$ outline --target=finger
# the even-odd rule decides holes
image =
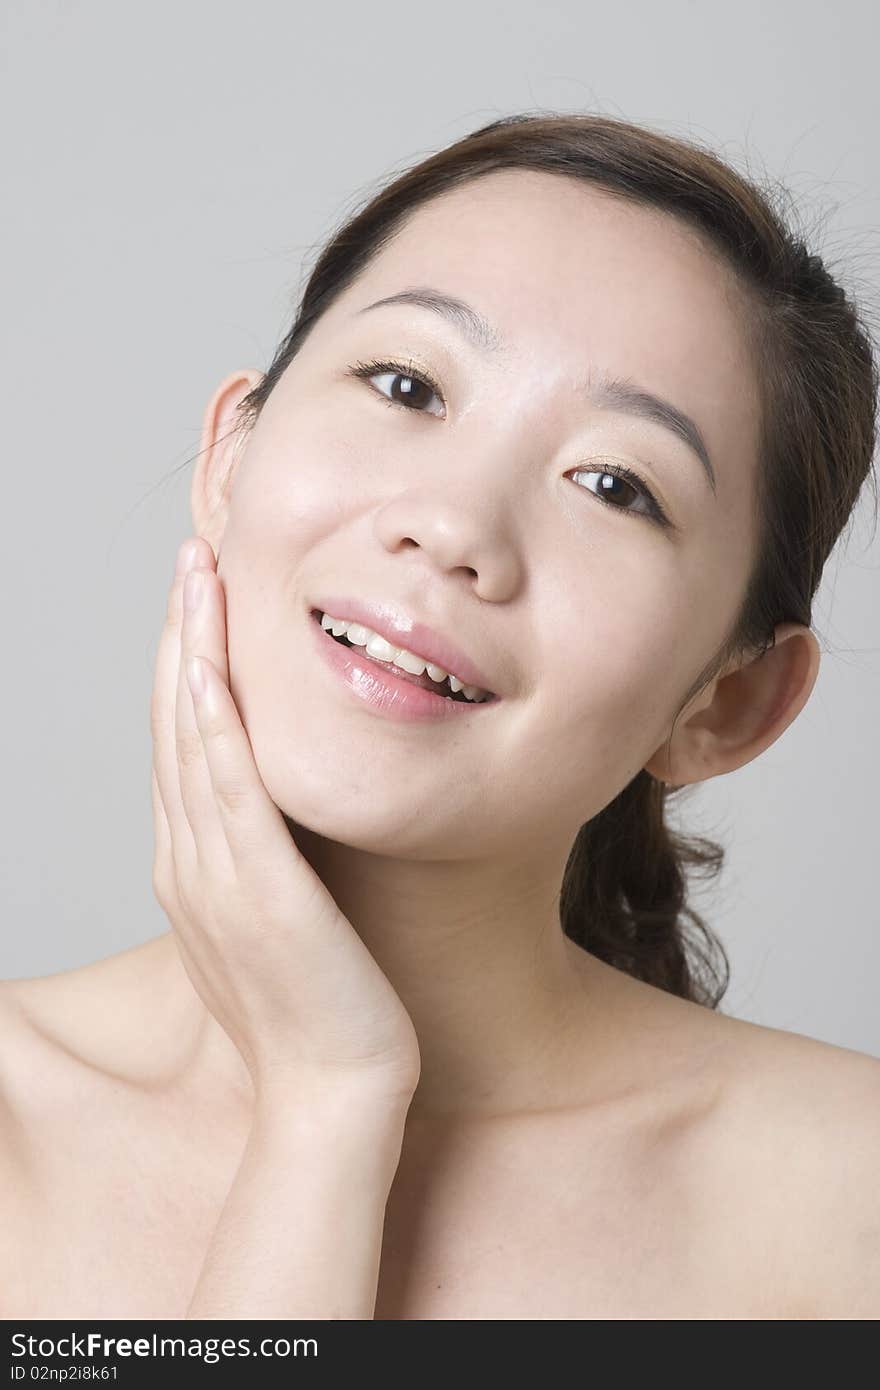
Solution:
[[[216,800],[200,731],[197,722],[186,667],[190,658],[195,655],[215,659],[222,670],[228,670],[221,586],[212,568],[199,564],[187,573],[183,591],[183,615],[181,631],[181,649],[176,699],[175,720],[180,795],[190,827],[200,870],[204,874],[210,865],[216,870],[229,867],[231,858]]]
[[[175,730],[176,703],[179,671],[182,616],[182,591],[184,579],[184,548],[193,538],[179,548],[176,568],[168,597],[165,622],[159,641],[153,690],[151,700],[151,727],[153,739],[153,760],[160,797],[169,828],[172,854],[176,868],[183,871],[194,864],[196,856],[192,833],[181,798]],[[197,548],[201,556],[211,547],[201,540]]]
[[[217,572],[216,558],[210,545],[206,541],[193,566],[194,570],[202,576],[204,597],[199,607],[192,616],[196,620],[188,625],[192,636],[198,634],[199,654],[206,656],[210,659],[226,684],[229,684],[226,617],[226,598],[224,585]],[[184,608],[184,639],[186,635],[187,612]]]
[[[170,827],[162,800],[156,773],[155,763],[151,769],[151,794],[153,813],[155,849],[154,854],[154,879],[166,884],[170,882],[174,869]]]
[[[294,845],[278,808],[272,800],[259,774],[250,742],[229,687],[209,659],[198,662],[205,683],[202,690],[192,686],[194,714],[202,742],[217,816],[238,874],[263,870],[277,855],[288,876],[300,863],[303,884],[314,890],[311,870]]]
[[[198,965],[198,957],[193,955],[187,944],[188,933],[186,918],[177,899],[176,874],[173,857],[170,830],[162,801],[156,773],[153,767],[151,784],[156,846],[153,873],[153,881],[159,902],[165,911],[182,964],[191,982],[199,994],[204,998],[204,976]]]

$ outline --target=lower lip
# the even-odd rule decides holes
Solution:
[[[310,614],[309,623],[314,630],[318,650],[329,667],[370,710],[386,718],[405,721],[434,721],[472,715],[500,703],[499,698],[480,702],[459,702],[434,693],[395,676],[386,668],[366,655],[362,648],[347,647],[337,641],[323,628],[319,620]]]

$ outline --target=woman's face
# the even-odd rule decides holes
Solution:
[[[648,764],[662,777],[664,745],[683,695],[725,635],[744,591],[750,559],[758,418],[757,391],[732,280],[688,229],[671,218],[552,175],[504,170],[455,190],[421,209],[321,319],[279,382],[240,455],[216,547],[226,594],[231,685],[268,792],[287,817],[330,839],[373,852],[432,859],[567,852],[575,833]],[[318,655],[310,610],[330,593],[392,605],[445,634],[477,664],[500,699],[453,718],[414,722],[383,718],[355,695]],[[621,377],[671,403],[695,423],[712,462],[716,491],[691,445],[659,421],[590,402],[584,388],[604,377]],[[437,312],[404,302],[362,312],[371,302],[416,286],[465,300],[490,322],[502,345],[483,349]],[[365,381],[350,374],[355,363],[392,359],[437,382],[441,394],[386,370]],[[608,476],[606,465],[627,467],[640,477],[645,491]],[[648,489],[673,525],[655,519]]]

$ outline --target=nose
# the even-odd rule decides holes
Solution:
[[[513,537],[507,533],[500,515],[493,516],[491,506],[473,506],[468,498],[459,501],[436,491],[411,489],[388,500],[375,514],[375,528],[379,541],[389,553],[395,554],[406,548],[422,550],[425,562],[438,573],[462,572],[482,598],[497,602],[511,598],[521,578],[520,564]]]

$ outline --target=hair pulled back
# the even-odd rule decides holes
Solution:
[[[254,425],[269,396],[313,326],[421,205],[457,186],[501,169],[539,170],[596,185],[626,200],[670,213],[695,229],[733,272],[748,310],[744,318],[760,382],[760,479],[753,501],[755,546],[744,598],[728,636],[682,700],[680,710],[731,660],[766,651],[780,622],[811,625],[812,603],[827,559],[853,512],[863,484],[873,471],[880,383],[872,339],[854,303],[776,205],[781,185],[761,187],[701,145],[603,114],[512,114],[483,126],[397,175],[339,227],[324,246],[305,285],[293,324],[277,350],[268,371],[239,406],[243,434]],[[725,850],[709,839],[678,833],[666,823],[666,804],[689,789],[659,781],[643,769],[604,808],[580,828],[571,849],[560,892],[560,920],[565,933],[594,955],[637,978],[709,1008],[717,1007],[729,984],[730,968],[724,948],[687,901],[689,869],[714,877],[722,867]]]

